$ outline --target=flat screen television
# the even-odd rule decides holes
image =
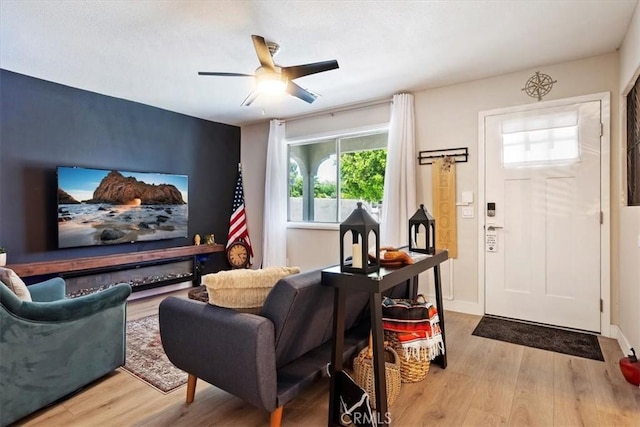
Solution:
[[[57,185],[58,248],[65,248],[139,242],[188,237],[188,176],[182,175],[159,173],[137,172],[58,166],[57,171]]]

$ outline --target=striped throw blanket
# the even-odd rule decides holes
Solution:
[[[384,298],[382,303],[383,323],[384,329],[395,333],[403,349],[404,357],[408,360],[412,357],[418,360],[428,357],[430,361],[437,356],[444,353],[444,346],[440,329],[438,312],[435,306],[427,300],[420,294],[416,300]]]

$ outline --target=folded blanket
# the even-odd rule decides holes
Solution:
[[[418,360],[428,359],[432,360],[437,356],[444,353],[444,345],[441,332],[438,313],[436,307],[421,296],[423,301],[385,298],[382,303],[383,309],[383,328],[395,333],[402,347],[405,359],[408,360],[412,357]]]
[[[404,359],[409,361],[412,357],[415,359],[420,361],[427,360],[432,360],[441,354],[444,354],[444,345],[441,333],[437,333],[430,337],[424,332],[417,332],[413,333],[397,333],[397,337],[402,347]]]

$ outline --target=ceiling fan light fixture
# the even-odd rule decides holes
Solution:
[[[298,78],[339,68],[337,60],[331,60],[284,67],[278,66],[273,59],[280,47],[277,43],[267,42],[262,36],[254,35],[251,36],[260,65],[253,75],[241,73],[208,71],[198,72],[198,75],[232,77],[255,77],[256,87],[243,102],[243,106],[250,106],[259,95],[272,95],[279,96],[286,93],[310,104],[316,100],[318,95],[297,85],[294,80]]]
[[[257,87],[260,94],[269,95],[280,95],[285,93],[287,85],[287,79],[280,74],[276,73],[262,73],[256,76],[257,82]]]

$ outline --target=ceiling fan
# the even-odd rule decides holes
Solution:
[[[253,74],[218,72],[198,72],[198,75],[236,77],[255,77],[257,81],[257,88],[247,96],[241,105],[250,106],[260,93],[269,93],[273,94],[286,92],[308,103],[312,103],[316,100],[317,95],[297,85],[293,80],[297,78],[339,68],[338,62],[333,60],[286,67],[281,67],[275,64],[273,58],[279,48],[277,44],[265,41],[263,37],[256,35],[252,35],[253,42],[260,64]]]

